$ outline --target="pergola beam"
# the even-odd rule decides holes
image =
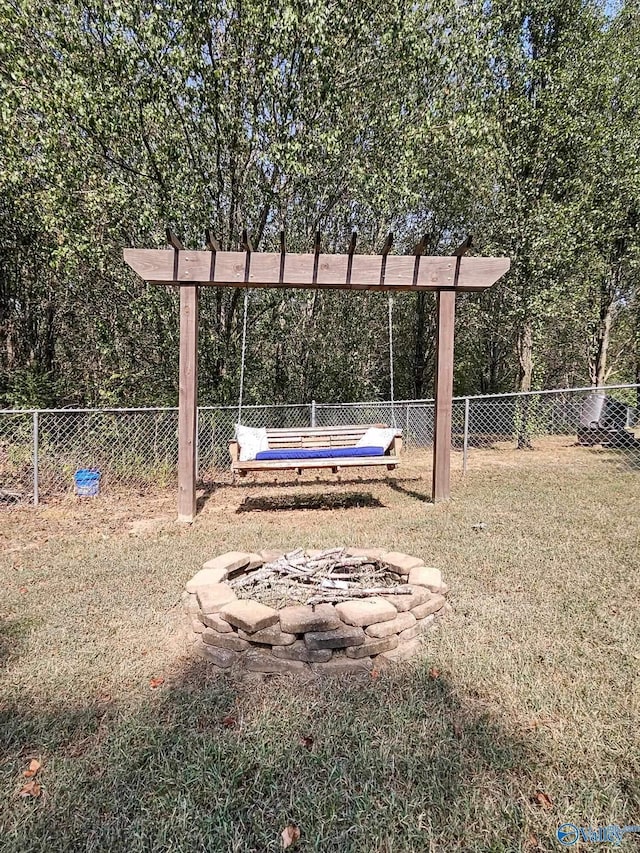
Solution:
[[[510,258],[463,257],[457,256],[402,256],[387,254],[372,255],[307,253],[303,254],[215,251],[212,259],[212,251],[125,249],[124,257],[129,266],[147,282],[162,285],[184,285],[192,283],[204,285],[242,287],[347,289],[364,290],[433,291],[450,288],[460,291],[481,291],[491,286],[510,268]]]

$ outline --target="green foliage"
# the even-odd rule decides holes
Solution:
[[[466,393],[601,377],[633,378],[640,368],[637,298],[639,177],[637,68],[640,48],[638,1],[625,3],[612,19],[590,1],[539,0],[523,3],[390,2],[371,9],[339,0],[326,3],[245,0],[195,4],[177,0],[43,3],[0,0],[0,401],[6,405],[175,403],[177,395],[177,294],[139,282],[122,263],[123,246],[161,246],[167,224],[193,246],[202,245],[204,227],[211,227],[226,248],[237,248],[243,226],[259,249],[275,248],[282,227],[291,251],[307,250],[319,229],[326,251],[343,250],[354,227],[361,251],[378,250],[387,231],[394,230],[397,251],[407,251],[426,232],[434,253],[446,252],[471,230],[479,252],[511,255],[514,270],[483,298],[459,299],[456,387]],[[386,300],[380,296],[259,291],[252,294],[247,384],[248,401],[357,398],[389,395]],[[232,403],[237,396],[242,300],[238,292],[208,289],[201,305],[200,390],[203,403]],[[433,370],[433,302],[407,295],[395,300],[397,395],[428,394]]]

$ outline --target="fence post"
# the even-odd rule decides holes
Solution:
[[[313,398],[311,402],[310,417],[310,423],[311,427],[316,427],[316,402]]]
[[[39,415],[37,411],[34,411],[33,416],[33,505],[38,507],[39,501]]]
[[[199,405],[196,409],[195,432],[195,478],[197,482],[199,478],[199,417],[200,409]]]
[[[470,398],[465,396],[464,419],[463,450],[463,474],[466,474],[467,470],[468,450],[469,421],[470,403]]]
[[[410,422],[409,413],[410,406],[407,402],[405,409],[405,430],[404,432],[405,436],[404,440],[408,448],[409,445],[409,426]]]

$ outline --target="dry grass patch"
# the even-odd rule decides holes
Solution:
[[[271,482],[221,483],[203,497],[203,510],[191,530],[172,523],[173,496],[114,498],[3,513],[0,579],[4,590],[0,614],[0,838],[6,851],[276,851],[289,820],[301,827],[300,850],[324,853],[443,850],[556,850],[555,828],[567,819],[580,824],[637,823],[640,817],[640,761],[638,669],[640,660],[638,474],[622,469],[616,457],[574,455],[568,448],[567,464],[545,462],[543,451],[521,454],[510,464],[472,468],[464,481],[456,474],[455,499],[447,507],[429,505],[428,458],[418,455],[391,475],[344,476],[342,483],[307,475],[290,487]],[[205,559],[225,550],[304,546],[321,548],[341,544],[382,546],[421,555],[442,568],[455,612],[425,641],[423,659],[377,678],[321,682],[279,678],[214,678],[186,653],[178,604],[183,585]],[[29,759],[41,760],[39,798],[18,798]],[[549,795],[551,807],[534,799],[537,789]]]

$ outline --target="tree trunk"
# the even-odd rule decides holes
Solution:
[[[528,319],[524,324],[518,336],[518,357],[519,363],[518,390],[522,392],[527,392],[531,390],[533,366],[533,332],[531,323]]]
[[[590,361],[590,376],[592,384],[596,386],[605,385],[607,373],[607,362],[612,325],[614,320],[616,295],[618,291],[621,273],[621,265],[617,263],[607,278],[602,280],[600,290],[599,316],[593,339],[593,355]]]

